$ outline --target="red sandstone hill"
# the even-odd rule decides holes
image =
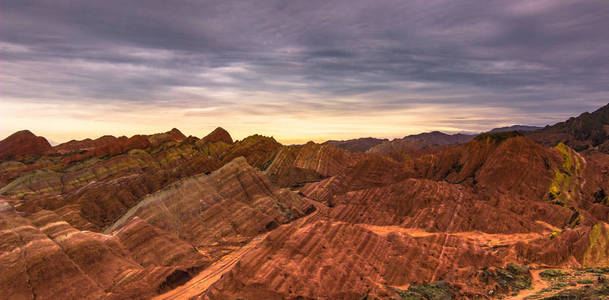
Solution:
[[[481,299],[520,297],[535,294],[537,298],[576,293],[581,298],[602,296],[609,287],[602,278],[586,285],[557,285],[559,278],[546,284],[539,277],[542,270],[552,268],[577,277],[588,272],[601,276],[609,267],[609,156],[594,145],[579,153],[564,143],[550,145],[536,142],[541,131],[529,136],[519,132],[489,132],[458,144],[372,153],[353,152],[328,144],[281,145],[271,137],[255,135],[233,142],[229,134],[220,128],[203,138],[186,137],[177,130],[153,135],[77,141],[23,155],[18,153],[0,164],[0,271],[0,289],[8,299],[57,299],[76,298],[103,299]]]
[[[29,157],[42,154],[49,150],[51,146],[47,140],[43,137],[37,136],[27,130],[19,131],[0,141],[0,161],[15,160],[20,160]]]

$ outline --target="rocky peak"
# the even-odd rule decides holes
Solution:
[[[228,144],[232,144],[233,142],[232,138],[228,132],[224,129],[222,127],[218,127],[202,139],[205,141],[210,142],[220,142],[220,141]]]
[[[37,136],[28,130],[23,130],[14,133],[0,142],[0,160],[19,160],[29,156],[42,154],[52,148],[48,141],[43,137]]]

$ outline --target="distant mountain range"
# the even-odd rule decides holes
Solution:
[[[513,126],[495,128],[489,131],[492,132],[497,132],[516,131],[527,132],[542,129],[542,127],[535,126],[521,125],[511,125]]]
[[[477,135],[469,134],[447,134],[437,131],[431,132],[405,136],[404,138],[391,140],[374,138],[363,138],[340,141],[331,140],[324,143],[333,145],[340,148],[354,152],[391,152],[421,149],[432,146],[440,146],[467,143]],[[522,125],[515,125],[507,127],[495,128],[489,132],[519,131],[526,132],[541,129],[541,127]]]

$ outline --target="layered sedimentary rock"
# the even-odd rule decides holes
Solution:
[[[280,186],[290,186],[295,187],[300,186],[308,182],[315,182],[327,177],[337,175],[347,168],[357,163],[363,156],[360,154],[351,153],[328,144],[318,144],[310,142],[304,145],[287,146],[282,148],[277,154],[270,165],[266,170],[266,174],[276,183]]]
[[[43,154],[0,164],[0,192],[6,199],[0,200],[0,287],[12,298],[129,298],[276,299],[450,299],[493,298],[526,293],[533,287],[541,268],[609,267],[609,156],[593,147],[579,153],[567,144],[541,145],[519,132],[494,132],[482,134],[463,144],[424,147],[375,153],[356,153],[326,144],[283,146],[270,137],[255,135],[234,143],[226,131],[217,129],[205,138],[185,137],[176,130],[161,134],[69,143]],[[73,281],[81,290],[64,283]]]
[[[17,253],[18,257],[4,256],[8,260],[0,264],[4,268],[12,268],[17,273],[3,273],[4,277],[0,282],[14,297],[37,297],[42,299],[65,298],[144,298],[176,287],[226,253],[247,242],[257,235],[311,212],[314,208],[310,203],[301,199],[292,192],[274,187],[260,172],[249,166],[244,158],[238,158],[208,176],[204,174],[182,181],[144,199],[115,224],[107,230],[107,235],[75,229],[57,213],[45,209],[21,217],[8,202],[3,202],[2,222],[4,253]],[[14,265],[19,264],[26,268],[35,263],[45,269],[34,272],[48,277],[40,278],[29,278],[28,272]],[[64,287],[66,281],[83,282],[80,289]],[[31,253],[42,261],[30,261],[26,253]],[[43,262],[48,260],[63,266],[58,268]],[[22,237],[21,227],[33,236]],[[44,249],[44,244],[53,245],[47,255]],[[15,237],[25,241],[19,244]]]
[[[131,258],[131,255],[120,242],[118,238],[97,233],[76,230],[51,211],[41,211],[25,217],[18,213],[7,202],[0,202],[0,242],[2,255],[0,257],[0,285],[5,299],[145,299],[157,294],[162,287],[172,283],[174,273],[187,272],[172,266],[163,266],[153,265],[144,267]]]
[[[423,230],[394,227],[365,225],[333,221],[320,217],[301,224],[296,222],[279,228],[271,233],[256,250],[247,255],[230,272],[199,296],[204,299],[218,299],[242,297],[250,299],[295,299],[299,297],[307,299],[360,299],[366,296],[384,299],[398,299],[405,294],[409,286],[433,282],[449,282],[450,291],[462,299],[488,296],[488,291],[496,289],[496,268],[519,269],[510,271],[530,281],[527,267],[510,266],[507,262],[535,263],[535,259],[525,258],[529,243],[536,244],[547,239],[545,232],[518,235],[486,234],[477,232],[463,233],[430,233]],[[495,293],[519,292],[518,288],[508,288]],[[568,257],[555,262],[568,261]]]
[[[215,142],[201,140],[194,138],[181,139],[181,133],[175,129],[167,133],[155,135],[158,139],[170,139],[155,147],[145,136],[135,136],[117,144],[102,144],[103,152],[99,147],[78,153],[70,152],[61,156],[49,156],[49,167],[37,162],[31,165],[26,165],[20,162],[5,162],[0,169],[0,176],[7,184],[0,188],[0,194],[15,199],[27,199],[19,209],[25,211],[34,212],[40,209],[54,210],[79,229],[100,230],[109,225],[139,201],[142,197],[182,178],[215,170],[239,154],[243,154],[260,167],[267,163],[274,156],[280,145],[271,138],[253,136],[233,145],[229,145],[221,141]],[[137,141],[141,139],[143,144],[134,143],[130,144],[129,140]]]
[[[261,170],[265,170],[270,164],[277,153],[283,146],[273,138],[256,134],[234,143],[225,153],[222,158],[223,162],[227,163],[238,157],[245,157],[249,164]]]
[[[182,240],[175,235],[152,225],[142,219],[135,217],[128,223],[119,230],[112,233],[112,235],[117,237],[122,245],[131,255],[136,262],[144,267],[153,266],[173,266],[180,267],[184,269],[194,269],[199,270],[211,263],[212,259],[203,255],[192,245]]]
[[[274,187],[264,175],[249,165],[244,157],[239,157],[209,175],[202,174],[179,182],[145,198],[141,201],[107,229],[108,233],[124,227],[133,219],[137,217],[192,244],[213,256],[224,250],[244,243],[253,237],[311,212],[314,208],[309,202],[305,201],[292,192]]]

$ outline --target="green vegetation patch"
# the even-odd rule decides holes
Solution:
[[[577,281],[577,284],[594,284],[595,282],[594,280],[590,279],[582,279]]]
[[[559,278],[565,276],[566,274],[561,270],[547,269],[549,270],[545,270],[539,273],[539,275],[545,279],[550,279]]]
[[[501,293],[505,294],[509,293],[513,295],[524,289],[527,289],[531,287],[531,274],[528,266],[522,266],[510,263],[504,268],[500,268],[483,270],[481,280],[487,284],[494,282],[496,283],[496,290],[489,291],[490,294]]]
[[[583,270],[587,273],[600,274],[609,274],[609,267],[605,267],[601,268],[587,268]]]
[[[456,296],[454,289],[450,284],[446,282],[441,281],[437,282],[411,285],[407,291],[399,290],[397,292],[400,296],[402,300],[447,300],[454,299]]]
[[[592,286],[588,285],[578,289],[569,289],[563,290],[554,295],[544,298],[544,300],[574,299],[609,299],[609,285],[603,284]]]
[[[552,291],[553,290],[560,290],[566,287],[568,285],[562,282],[557,282],[555,283],[551,286]]]

